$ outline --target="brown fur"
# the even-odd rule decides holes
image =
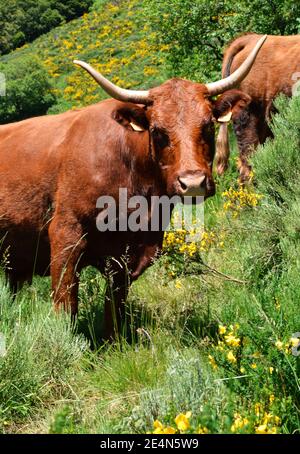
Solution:
[[[44,275],[51,274],[55,308],[64,307],[75,315],[78,309],[78,291],[79,273],[84,266],[92,265],[105,272],[105,259],[110,256],[116,259],[113,263],[113,287],[118,323],[122,318],[127,289],[126,269],[122,264],[122,255],[127,254],[131,280],[136,279],[152,262],[162,245],[163,232],[116,232],[100,233],[96,227],[96,200],[102,195],[109,195],[118,200],[119,187],[127,188],[129,197],[135,195],[173,195],[178,193],[178,177],[182,175],[200,173],[205,175],[205,192],[207,198],[215,193],[212,175],[212,165],[214,154],[214,118],[222,114],[226,104],[226,92],[216,104],[210,100],[204,85],[174,79],[149,92],[153,101],[149,108],[110,99],[83,109],[52,116],[39,117],[0,127],[0,233],[2,238],[1,251],[9,253],[9,265],[6,271],[14,290],[25,280],[30,280],[34,274]],[[111,336],[114,329],[111,305],[107,300],[106,307],[106,337]],[[145,128],[144,132],[135,132],[130,125],[131,120]],[[244,95],[236,91],[233,103],[237,103]]]
[[[300,35],[294,36],[268,36],[257,57],[249,74],[241,83],[239,88],[252,99],[243,109],[235,113],[232,118],[235,132],[237,137],[240,155],[240,174],[242,180],[247,180],[251,169],[248,161],[249,156],[259,143],[263,143],[272,134],[267,122],[273,107],[273,100],[281,92],[291,97],[292,87],[296,82],[292,78],[293,74],[300,71]],[[246,58],[261,35],[253,34],[247,34],[239,37],[232,42],[225,51],[223,60],[222,75],[226,77],[237,69]],[[220,131],[217,141],[217,152],[216,156],[218,173],[222,174],[227,167],[229,152],[227,127],[223,126]]]

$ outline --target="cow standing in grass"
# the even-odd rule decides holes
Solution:
[[[15,290],[23,281],[30,281],[34,274],[51,275],[55,308],[63,307],[73,315],[77,314],[79,273],[85,266],[92,265],[104,272],[107,257],[113,257],[113,294],[117,327],[122,319],[127,289],[127,266],[122,266],[122,255],[128,256],[129,280],[136,279],[152,262],[162,245],[163,231],[113,231],[99,232],[95,223],[100,210],[96,207],[99,196],[111,196],[118,204],[119,188],[126,188],[129,198],[136,195],[148,198],[152,196],[212,196],[215,190],[212,174],[214,151],[214,122],[228,109],[228,103],[233,107],[246,96],[233,88],[247,75],[265,38],[264,36],[254,47],[243,65],[231,76],[217,82],[202,84],[174,78],[148,91],[125,90],[114,85],[86,63],[77,61],[100,85],[113,98],[82,109],[61,114],[39,117],[0,127],[0,213],[1,253],[8,253],[9,261],[6,271],[11,285]],[[111,302],[107,300],[105,308],[105,321],[106,337],[112,336],[114,329]],[[220,94],[215,102],[212,97]]]
[[[239,86],[245,96],[233,106],[232,113],[233,126],[237,139],[239,151],[239,166],[240,178],[242,182],[248,180],[251,169],[248,159],[254,149],[260,144],[264,143],[267,137],[273,137],[268,123],[271,114],[274,109],[273,102],[276,96],[281,93],[291,97],[293,88],[297,89],[296,83],[300,78],[300,35],[297,36],[269,36],[246,78],[242,80]],[[241,65],[261,35],[247,34],[236,39],[229,45],[224,54],[222,72],[223,77],[227,77]],[[229,153],[228,130],[227,123],[223,123],[220,128],[216,149],[216,162],[218,174],[222,175],[228,166]],[[230,115],[226,118],[229,120]]]

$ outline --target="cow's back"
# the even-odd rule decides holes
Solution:
[[[76,179],[88,164],[93,168],[93,159],[96,149],[107,140],[105,133],[112,129],[108,122],[116,124],[110,117],[110,112],[115,102],[110,100],[80,110],[67,112],[63,114],[38,117],[15,123],[0,126],[0,226],[25,223],[39,227],[52,209],[52,205],[55,201],[58,181],[67,178],[69,173],[73,174],[68,186],[80,184]],[[108,153],[103,146],[103,164],[109,167],[108,158]],[[110,131],[113,138],[117,140],[115,131]],[[114,151],[113,147],[108,147],[110,154]]]
[[[63,146],[72,126],[72,114],[39,117],[12,124],[0,126],[0,224],[3,228],[12,224],[18,225],[20,224],[40,227],[44,217],[51,208],[52,197],[55,190],[58,172],[63,152]]]
[[[295,84],[295,74],[300,72],[300,35],[290,36],[275,36],[269,35],[261,49],[247,77],[240,83],[240,88],[251,96],[254,100],[258,99],[271,100],[279,93],[282,92],[290,96],[293,84]],[[230,73],[234,72],[243,62],[252,50],[261,35],[253,34],[247,34],[238,38],[231,43],[224,54],[223,67],[223,75],[230,60],[230,56],[234,56],[230,66]]]

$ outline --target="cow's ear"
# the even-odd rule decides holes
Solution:
[[[144,108],[133,104],[125,104],[125,105],[115,110],[113,114],[113,118],[120,124],[129,130],[139,133],[148,130],[149,126],[145,110]]]
[[[228,122],[233,118],[239,115],[239,113],[243,110],[249,105],[251,101],[251,97],[245,93],[239,90],[228,90],[217,98],[217,100],[213,102],[213,113],[216,120],[221,123]]]

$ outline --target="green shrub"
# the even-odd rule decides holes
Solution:
[[[31,414],[34,409],[40,406],[46,405],[49,399],[57,398],[63,395],[66,397],[70,395],[69,383],[87,347],[87,343],[82,338],[73,334],[69,317],[65,316],[57,317],[48,301],[36,301],[33,295],[25,291],[19,295],[14,302],[11,296],[2,276],[0,282],[0,333],[6,344],[6,353],[0,355],[0,431],[11,424],[15,424]]]
[[[168,352],[168,362],[164,382],[155,389],[149,389],[144,391],[141,395],[139,405],[133,408],[131,415],[123,420],[123,431],[145,432],[153,426],[153,421],[158,420],[162,421],[167,425],[175,427],[174,420],[179,413],[185,413],[191,411],[194,419],[193,425],[204,426],[211,432],[222,429],[228,424],[227,414],[229,401],[226,389],[221,382],[211,380],[210,375],[206,371],[199,352],[186,350],[180,353],[175,350],[170,349]]]
[[[0,97],[0,124],[21,120],[29,117],[41,115],[46,113],[50,106],[54,104],[55,100],[55,96],[53,93],[48,74],[37,58],[26,57],[15,61],[0,64],[0,72],[5,75],[6,85],[6,95]]]

